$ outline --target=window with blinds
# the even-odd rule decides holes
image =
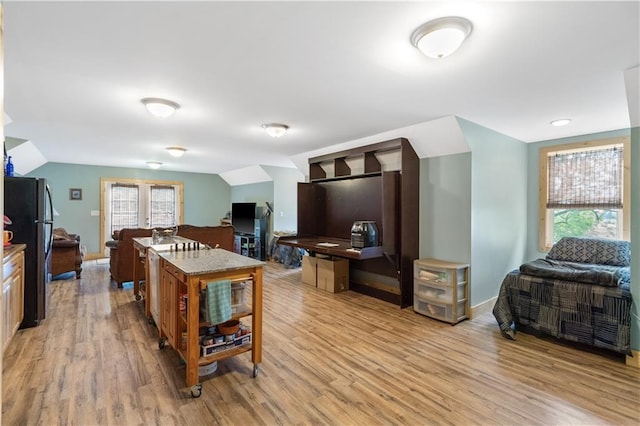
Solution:
[[[150,225],[152,228],[159,227],[169,227],[175,225],[175,198],[175,190],[173,186],[168,186],[154,185],[150,187]]]
[[[610,148],[568,153],[559,152],[548,156],[548,185],[547,208],[579,208],[602,209],[622,209],[623,197],[623,147],[610,147]]]
[[[116,184],[112,184],[110,192],[110,214],[111,232],[125,228],[134,228],[139,227],[139,213],[140,209],[139,196],[140,191],[138,185]]]
[[[540,149],[540,251],[550,250],[552,245],[564,236],[591,237],[619,239],[628,238],[629,224],[628,215],[629,183],[628,137],[573,144],[545,147]]]
[[[101,199],[101,208],[104,213],[104,222],[101,226],[101,246],[106,247],[105,242],[113,238],[114,232],[126,228],[159,228],[170,227],[182,224],[183,210],[183,195],[184,186],[182,182],[164,181],[151,181],[127,179],[106,179],[101,179],[102,194]],[[104,255],[108,255],[107,247]]]

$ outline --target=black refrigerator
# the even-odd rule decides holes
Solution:
[[[48,286],[50,281],[51,259],[51,251],[53,235],[53,213],[51,194],[45,179],[39,178],[17,177],[4,177],[4,213],[12,221],[11,225],[6,225],[4,229],[13,231],[13,244],[21,243],[26,244],[25,255],[24,318],[20,328],[36,327],[45,318],[48,301]]]

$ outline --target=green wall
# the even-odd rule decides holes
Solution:
[[[304,175],[296,168],[288,168],[268,166],[262,166],[265,171],[273,178],[273,204],[274,212],[272,216],[272,229],[275,231],[284,231],[297,232],[297,183],[306,181]]]
[[[471,306],[482,303],[496,296],[506,273],[523,263],[526,249],[527,229],[527,147],[523,142],[463,119],[458,119],[460,127],[471,150],[471,238]],[[455,234],[450,238],[466,238]]]
[[[91,216],[91,211],[100,210],[100,178],[117,178],[174,181],[184,182],[184,219],[182,223],[196,225],[219,225],[221,219],[231,207],[231,187],[217,175],[140,169],[136,169],[56,163],[48,163],[31,172],[26,176],[46,178],[52,192],[53,204],[59,215],[54,217],[54,226],[64,228],[71,233],[79,234],[89,253],[103,252],[104,247],[100,247],[100,216]],[[69,201],[69,188],[82,188],[84,197],[79,201]]]
[[[419,254],[420,258],[433,258],[464,263],[471,263],[471,153],[458,154],[424,159],[420,160],[420,187]]]
[[[527,184],[526,166],[527,162],[527,149],[525,143],[463,119],[458,119],[461,130],[472,151],[466,153],[422,159],[420,165],[420,258],[428,257],[470,264],[470,304],[474,306],[496,297],[505,274],[523,263],[526,248]]]

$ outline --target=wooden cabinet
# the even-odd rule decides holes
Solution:
[[[419,313],[440,320],[454,324],[469,317],[469,265],[432,259],[419,259],[414,261],[414,310]]]
[[[3,260],[3,315],[2,348],[4,351],[23,320],[24,312],[24,245],[17,245],[5,250],[5,256]]]
[[[413,304],[412,262],[419,256],[419,159],[408,140],[400,138],[308,159],[310,182],[298,183],[298,236],[294,239],[280,239],[278,243],[296,245],[308,250],[351,259],[349,289],[406,307]],[[375,221],[379,230],[380,245],[359,250],[351,248],[351,229],[354,221]],[[333,248],[305,246],[308,237],[319,242],[330,242],[339,245]]]

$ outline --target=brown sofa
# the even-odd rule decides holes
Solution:
[[[80,236],[75,234],[69,234],[62,228],[56,228],[53,232],[53,236],[51,260],[51,275],[54,277],[63,273],[74,271],[76,275],[76,279],[80,279],[82,269],[83,255],[82,248],[80,244]]]
[[[133,280],[133,238],[142,237],[151,237],[153,229],[144,228],[124,228],[124,229],[114,232],[113,239],[105,244],[110,250],[110,270],[112,279],[116,282],[121,289],[123,282],[128,282]],[[201,242],[212,247],[218,245],[222,248],[231,251],[234,249],[234,230],[232,226],[205,226],[179,225],[177,235],[186,238]],[[139,281],[144,279],[144,268],[137,268],[138,277]]]

